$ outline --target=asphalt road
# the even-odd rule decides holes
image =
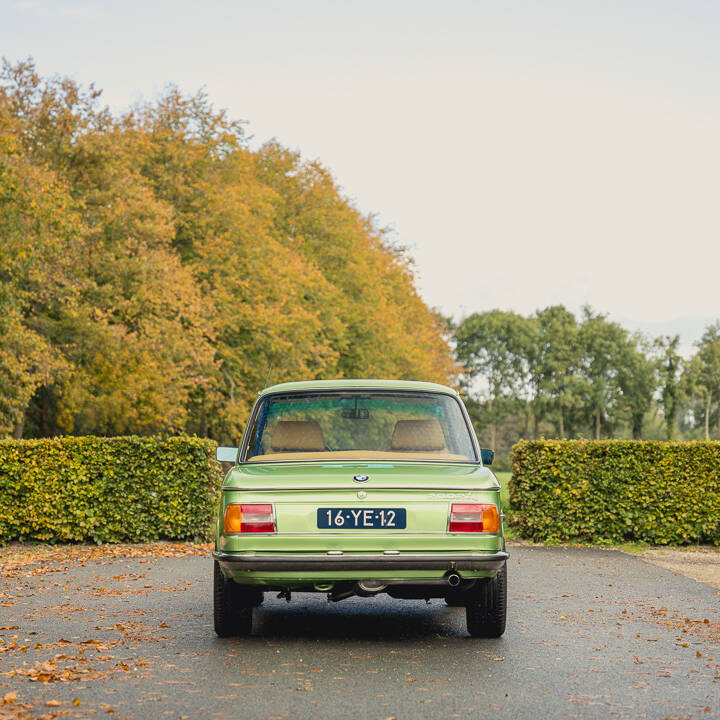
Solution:
[[[464,609],[446,607],[444,602],[354,598],[332,605],[319,595],[296,595],[290,604],[270,596],[258,611],[253,637],[220,641],[211,630],[211,559],[201,556],[73,560],[33,571],[22,568],[0,576],[0,695],[16,692],[0,708],[0,718],[30,717],[205,718],[398,718],[720,718],[720,592],[620,552],[584,549],[513,547],[509,568],[509,629],[500,640],[476,640],[466,636]]]

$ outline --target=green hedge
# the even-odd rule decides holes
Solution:
[[[150,437],[63,437],[37,440],[0,441],[0,543],[29,539],[50,542],[142,542],[160,539],[204,539],[210,537],[220,478],[220,467],[214,460],[215,442],[191,437],[162,439]]]
[[[568,541],[611,543],[626,541],[641,541],[655,544],[720,543],[720,442],[583,441],[542,441],[517,442],[512,451],[512,478],[510,484],[510,524],[523,536],[539,541],[561,542]]]

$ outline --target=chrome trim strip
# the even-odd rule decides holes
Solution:
[[[297,492],[308,490],[350,490],[355,491],[358,486],[342,485],[303,485],[300,483],[293,485],[243,486],[222,486],[221,491],[264,491],[289,490]],[[461,491],[467,493],[486,491],[501,491],[499,486],[477,488],[438,486],[383,485],[375,487],[367,486],[365,491],[374,490],[414,490],[432,492],[454,492]],[[431,498],[431,500],[446,501],[450,498]],[[463,498],[457,498],[459,502]]]
[[[338,528],[327,533],[313,532],[295,532],[281,531],[274,534],[269,533],[266,535],[272,535],[286,539],[294,537],[316,537],[325,539],[341,537],[366,538],[378,535],[400,537],[404,538],[429,535],[434,536],[461,535],[458,533],[448,533],[444,531],[407,531],[407,529],[383,530],[369,528],[362,530],[356,532],[355,528],[345,530]],[[475,536],[482,536],[482,533],[472,532],[474,533],[462,533],[462,535]],[[245,533],[242,537],[250,537],[251,533]],[[253,533],[252,536],[260,536],[262,533]],[[236,534],[230,537],[234,537],[239,536]]]
[[[261,467],[268,465],[279,465],[316,463],[325,465],[332,464],[341,464],[347,467],[354,464],[361,466],[369,466],[372,470],[372,465],[384,464],[382,465],[403,463],[420,464],[451,465],[463,465],[487,467],[478,462],[467,460],[454,460],[420,459],[399,458],[395,459],[390,457],[384,458],[369,459],[367,458],[354,460],[346,458],[345,459],[328,457],[328,458],[285,460],[259,461],[247,460],[237,464],[250,467],[255,466]]]
[[[376,555],[345,555],[339,556],[317,555],[242,555],[214,551],[212,555],[226,570],[264,571],[310,571],[319,570],[338,571],[411,570],[448,570],[467,571],[498,570],[509,557],[507,551],[484,555],[464,555],[460,554],[446,555],[435,554],[429,555],[400,555],[396,556]]]

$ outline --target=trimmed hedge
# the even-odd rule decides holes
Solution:
[[[720,543],[720,442],[592,441],[519,441],[512,450],[512,477],[509,487],[511,515],[510,523],[523,536],[539,541],[561,542],[568,541],[609,543],[639,541],[655,544]]]
[[[63,437],[39,440],[0,441],[0,543],[29,539],[48,542],[143,542],[161,539],[206,539],[211,536],[220,479],[220,465],[214,461],[215,442],[192,437],[156,438],[152,437]]]

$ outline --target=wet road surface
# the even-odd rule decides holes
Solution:
[[[7,566],[0,578],[0,693],[0,718],[147,718],[210,719],[235,718],[467,718],[720,718],[720,594],[716,589],[646,563],[636,557],[605,549],[511,547],[508,628],[501,640],[478,640],[466,636],[464,609],[447,607],[440,599],[431,602],[354,598],[329,605],[322,595],[297,594],[289,604],[268,594],[257,614],[253,636],[221,641],[212,632],[211,561],[203,549],[178,557],[72,556],[49,563]]]

